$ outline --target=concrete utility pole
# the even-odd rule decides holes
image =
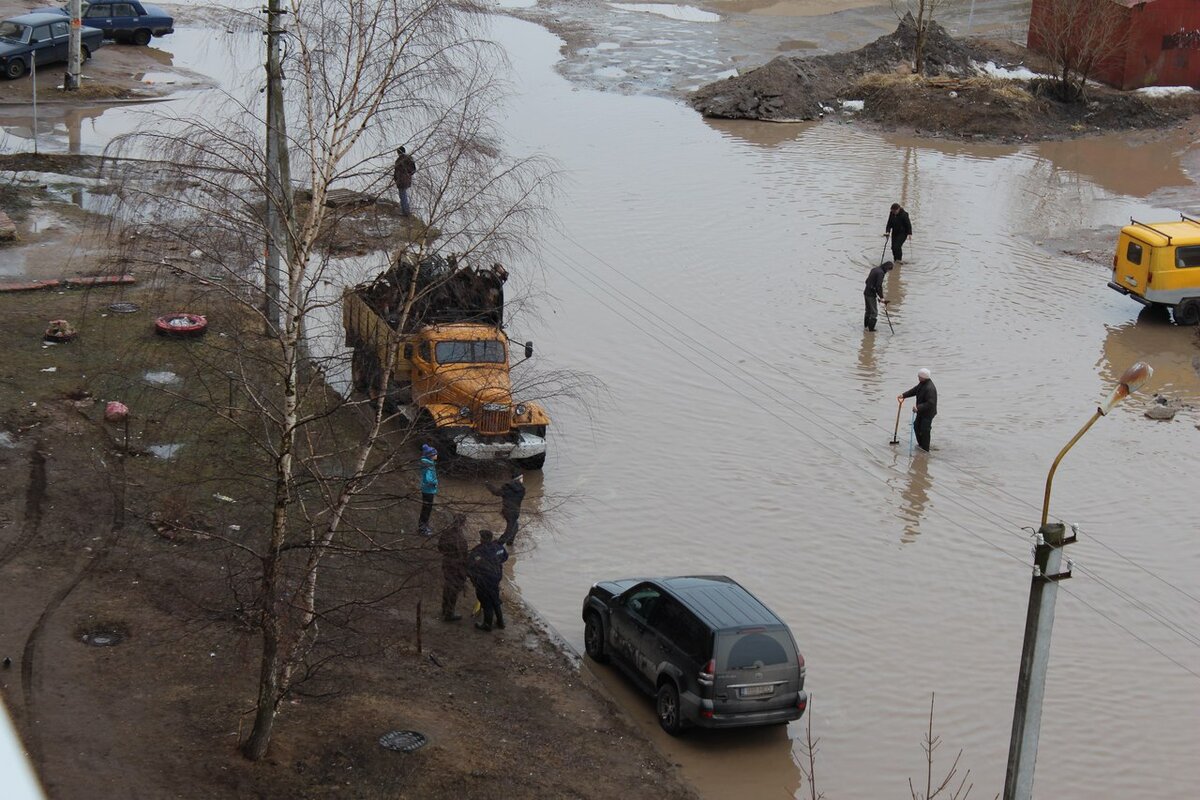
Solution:
[[[68,46],[68,65],[64,80],[64,88],[68,90],[76,90],[80,88],[81,80],[82,55],[81,50],[81,27],[82,5],[81,0],[68,0],[68,8],[70,19]]]
[[[266,114],[267,226],[266,258],[264,280],[264,316],[266,320],[266,334],[271,335],[280,323],[281,295],[280,254],[287,262],[290,248],[285,220],[291,220],[293,208],[282,85],[283,76],[280,49],[280,39],[283,33],[279,20],[285,12],[281,6],[281,0],[268,0],[267,15],[267,110]]]
[[[1061,523],[1043,524],[1038,534],[1018,682],[1003,800],[1029,800],[1032,796],[1034,769],[1037,754],[1042,710],[1057,592],[1057,581],[1071,577],[1070,569],[1061,573],[1062,546],[1076,541],[1076,536],[1064,537],[1065,527]]]

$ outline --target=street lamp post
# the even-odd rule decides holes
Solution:
[[[1047,475],[1040,527],[1036,538],[1035,557],[1017,689],[1003,800],[1031,800],[1036,759],[1058,581],[1070,577],[1070,561],[1066,571],[1061,571],[1062,546],[1075,541],[1074,531],[1068,538],[1064,525],[1048,522],[1050,496],[1053,478],[1058,466],[1066,454],[1100,417],[1104,416],[1118,403],[1145,383],[1153,374],[1152,367],[1140,361],[1124,372],[1116,389],[1058,454]]]

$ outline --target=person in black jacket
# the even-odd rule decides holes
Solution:
[[[932,421],[937,413],[937,391],[931,379],[931,373],[929,369],[923,368],[918,371],[918,384],[896,398],[901,404],[906,397],[915,397],[916,402],[915,409],[916,415],[913,425],[916,439],[919,447],[927,453],[930,449],[930,442]]]
[[[482,622],[477,622],[474,627],[483,631],[491,631],[494,623],[497,628],[504,629],[505,625],[501,608],[500,583],[502,576],[502,565],[509,557],[504,545],[493,541],[494,535],[490,530],[479,530],[480,543],[471,550],[468,557],[468,572],[474,585],[483,616]]]
[[[867,331],[875,331],[878,315],[878,301],[882,301],[886,305],[888,301],[883,298],[883,283],[885,275],[894,267],[893,263],[889,261],[871,269],[865,283],[864,295],[865,305],[864,326]]]
[[[885,236],[891,235],[891,248],[894,261],[900,264],[903,260],[903,245],[905,241],[912,237],[913,231],[908,212],[897,203],[892,203],[885,231]]]
[[[498,541],[505,546],[512,546],[518,531],[521,508],[526,492],[523,482],[523,474],[515,471],[511,480],[499,486],[489,483],[485,483],[485,487],[494,495],[501,497],[502,501],[501,514],[506,523],[505,530]]]
[[[443,585],[442,614],[444,621],[451,622],[460,620],[461,616],[456,611],[457,598],[464,590],[468,575],[468,549],[463,529],[466,521],[466,515],[456,514],[450,526],[440,533],[437,547],[442,559]]]
[[[398,190],[401,203],[401,214],[406,217],[411,215],[408,192],[412,185],[413,176],[417,170],[413,157],[406,152],[406,148],[402,146],[397,149],[397,156],[394,166],[393,178]]]

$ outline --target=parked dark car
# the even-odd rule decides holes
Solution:
[[[594,584],[584,601],[585,647],[589,657],[600,664],[611,660],[656,699],[656,714],[662,729],[675,736],[689,726],[719,728],[775,724],[800,719],[807,705],[804,661],[786,624],[740,584],[725,576],[690,576],[665,578],[616,580]]]
[[[159,7],[136,0],[124,0],[117,2],[102,1],[82,4],[82,20],[84,25],[102,30],[105,38],[120,42],[131,42],[137,45],[147,45],[152,37],[159,37],[173,33],[173,18]],[[47,11],[69,16],[69,8],[56,8]]]
[[[22,77],[34,62],[32,54],[36,52],[36,62],[38,66],[68,60],[69,21],[56,14],[37,12],[14,17],[0,22],[0,71],[6,78],[13,79]],[[86,61],[96,49],[102,45],[103,35],[101,31],[86,26],[81,28],[81,58]]]

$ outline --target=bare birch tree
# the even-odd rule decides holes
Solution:
[[[915,40],[913,48],[913,72],[917,75],[923,75],[925,67],[925,49],[930,28],[939,15],[957,0],[891,0],[891,6],[896,16],[903,23],[906,19],[911,19],[915,30]]]
[[[1047,56],[1055,66],[1055,86],[1059,98],[1065,101],[1086,100],[1088,81],[1105,62],[1122,54],[1129,37],[1128,9],[1111,0],[1045,0],[1033,6],[1029,23],[1028,44],[1030,48]]]
[[[204,408],[226,420],[268,465],[262,499],[267,507],[258,536],[229,543],[258,565],[253,620],[262,640],[254,721],[241,752],[254,761],[266,754],[279,708],[319,635],[321,567],[329,552],[351,546],[386,547],[371,531],[355,530],[356,545],[345,542],[354,505],[364,497],[378,503],[378,481],[403,461],[395,448],[378,449],[389,419],[383,403],[371,412],[364,436],[348,443],[329,436],[324,424],[343,401],[330,393],[324,376],[345,368],[346,355],[327,343],[337,338],[339,287],[391,265],[397,246],[422,256],[440,249],[480,260],[502,257],[527,243],[532,223],[543,210],[551,171],[539,159],[505,159],[492,136],[502,54],[480,36],[479,7],[459,0],[289,0],[283,63],[288,150],[293,178],[300,185],[294,203],[275,198],[291,214],[282,222],[281,319],[268,319],[262,309],[263,244],[270,234],[264,199],[270,187],[264,147],[265,112],[254,86],[242,96],[228,90],[221,113],[160,115],[152,125],[114,142],[114,153],[153,158],[161,165],[156,175],[125,180],[119,196],[116,233],[127,243],[136,230],[137,258],[167,267],[224,295],[242,321],[227,338],[208,338],[201,356],[227,369],[250,409],[214,401]],[[375,198],[389,190],[394,145],[404,143],[420,162],[415,194],[423,219],[357,215],[330,206],[330,192],[342,186]],[[345,258],[345,243],[367,255]]]

